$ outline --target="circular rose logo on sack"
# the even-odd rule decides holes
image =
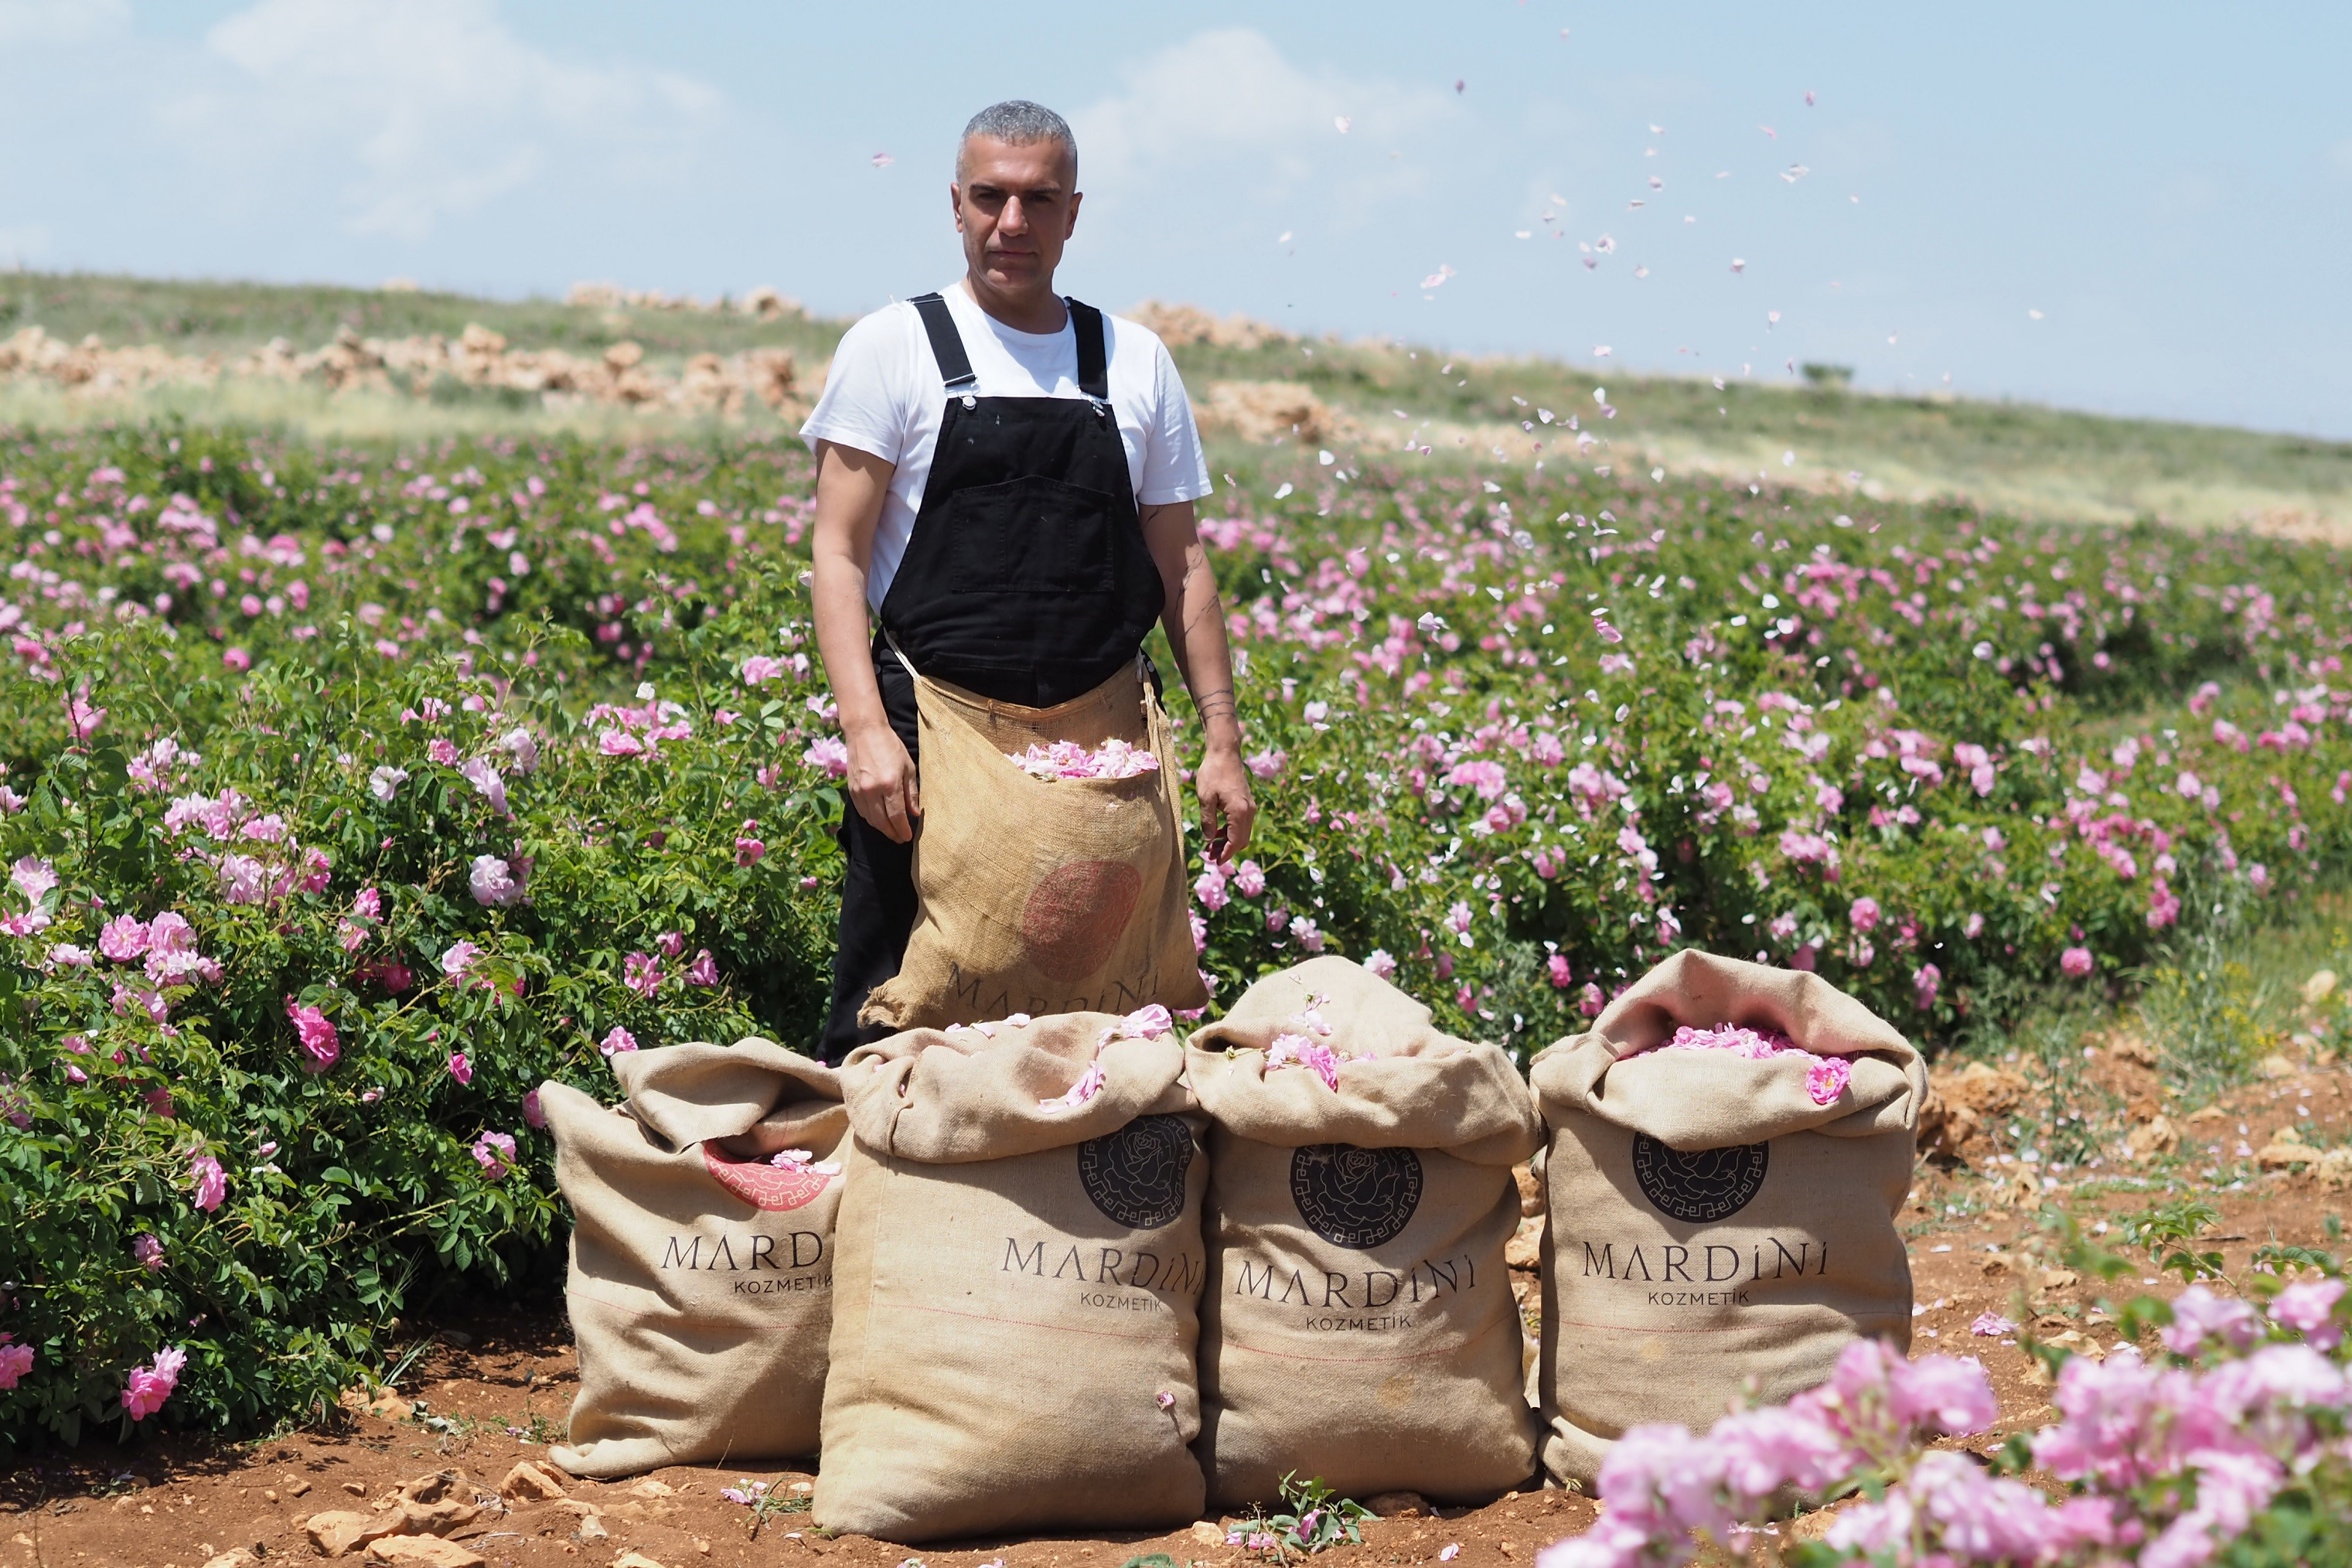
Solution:
[[[1336,1246],[1356,1249],[1372,1248],[1393,1239],[1411,1221],[1423,1193],[1423,1173],[1417,1152],[1406,1148],[1370,1149],[1341,1143],[1302,1146],[1295,1151],[1291,1167],[1291,1193],[1302,1219],[1320,1237]]]
[[[1648,1135],[1636,1133],[1633,1140],[1633,1170],[1643,1193],[1662,1214],[1687,1223],[1711,1223],[1726,1219],[1746,1206],[1759,1191],[1767,1172],[1769,1146],[1763,1142],[1685,1152],[1678,1152]]]
[[[1096,973],[1108,959],[1128,927],[1141,891],[1141,874],[1125,862],[1096,858],[1065,865],[1040,880],[1024,903],[1020,929],[1028,959],[1039,972],[1056,981],[1077,983]]]
[[[1081,1143],[1077,1149],[1078,1176],[1088,1197],[1105,1215],[1135,1230],[1155,1229],[1174,1222],[1183,1211],[1189,1169],[1195,1152],[1191,1129],[1179,1115],[1141,1115],[1118,1131]]]

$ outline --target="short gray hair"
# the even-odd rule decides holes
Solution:
[[[1068,151],[1074,168],[1076,161],[1076,139],[1064,117],[1044,106],[1027,100],[1008,100],[992,104],[980,110],[968,121],[959,143],[958,157],[959,170],[964,144],[976,136],[986,136],[1017,145],[1046,141],[1058,142]]]

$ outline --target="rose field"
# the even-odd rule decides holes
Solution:
[[[2244,532],[2018,518],[1979,507],[1614,460],[1577,426],[1614,417],[1605,389],[1559,416],[1532,384],[1519,448],[1219,441],[1202,528],[1226,597],[1258,832],[1230,874],[1193,861],[1194,934],[1215,997],[1314,952],[1355,958],[1435,1007],[1442,1026],[1531,1057],[1682,946],[1815,971],[1862,998],[1937,1058],[1912,1226],[1925,1327],[1994,1356],[1995,1383],[1860,1367],[1831,1439],[1725,1437],[1779,1468],[1676,1452],[1626,1471],[1582,1562],[1668,1561],[1688,1528],[1727,1533],[1780,1488],[1876,1477],[1833,1559],[1928,1541],[1939,1505],[2032,1513],[1980,1465],[1948,1476],[1916,1443],[2123,1405],[2262,1428],[2224,1489],[2200,1448],[2021,1442],[1993,1464],[2097,1507],[1948,1561],[2093,1561],[2129,1555],[2195,1513],[2175,1557],[2293,1562],[2348,1495],[2333,1203],[2352,1178],[2343,1095],[2352,795],[2352,562],[2336,544]],[[368,1486],[397,1484],[426,1445],[503,1467],[547,1440],[562,1402],[499,1401],[564,1361],[543,1340],[568,1227],[534,1087],[551,1077],[610,1100],[616,1053],[757,1033],[805,1048],[823,1014],[833,937],[845,757],[815,653],[806,583],[813,463],[773,426],[658,426],[626,440],[527,429],[350,442],[263,427],[100,419],[0,432],[0,1453],[79,1480],[242,1453],[248,1492],[331,1439],[373,1447]],[[1594,1515],[1559,1494],[1528,1500],[1524,1547],[1490,1510],[1475,1556],[1504,1563]],[[419,1395],[436,1367],[456,1393],[386,1438],[352,1390]],[[1423,1515],[1367,1526],[1390,1562],[1435,1558],[1452,1526]],[[2170,1276],[2222,1292],[2186,1310],[2101,1298]],[[458,1367],[457,1321],[507,1323],[497,1366]],[[769,1509],[710,1497],[699,1530],[784,1531]],[[1290,1553],[1216,1535],[1196,1559]],[[1521,390],[1498,365],[1479,372],[1496,407]],[[1704,1507],[1660,1477],[1717,1475]],[[2209,1383],[2271,1379],[2224,1409]],[[2235,1304],[2288,1287],[2268,1318]]]

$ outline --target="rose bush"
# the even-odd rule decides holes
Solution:
[[[1846,1503],[1817,1539],[1784,1544],[1780,1559],[1807,1568],[1857,1563],[1893,1568],[2138,1563],[2143,1568],[2196,1568],[2219,1557],[2247,1568],[2344,1561],[2352,1551],[2352,1378],[2347,1369],[2345,1280],[2334,1258],[2317,1256],[2253,1274],[2257,1300],[2223,1298],[2197,1284],[2169,1304],[2143,1296],[2116,1314],[2126,1342],[2095,1355],[2036,1346],[2054,1372],[2056,1421],[1978,1458],[1926,1444],[1939,1437],[1981,1437],[1999,1414],[1989,1375],[1973,1357],[1928,1356],[1909,1363],[1874,1340],[1851,1344],[1829,1382],[1780,1407],[1734,1411],[1702,1436],[1666,1424],[1633,1427],[1604,1463],[1597,1488],[1605,1510],[1592,1530],[1538,1553],[1538,1568],[1675,1568],[1697,1556],[1703,1540],[1732,1552],[1779,1531],[1765,1522],[1784,1489]],[[2031,1468],[2054,1479],[2058,1498],[2011,1477]],[[2009,1332],[2014,1324],[1979,1321],[1979,1332]]]
[[[804,567],[810,467],[796,447],[767,440],[632,448],[499,442],[322,453],[231,432],[118,431],[0,444],[0,1441],[73,1436],[95,1419],[254,1428],[314,1406],[383,1361],[403,1304],[453,1279],[490,1286],[539,1265],[562,1225],[528,1090],[549,1075],[603,1090],[612,1053],[759,1029],[805,1045],[823,1006],[835,905],[843,749],[811,640]],[[1232,871],[1193,866],[1202,965],[1224,997],[1307,952],[1342,952],[1425,997],[1453,1031],[1539,1047],[1680,943],[1818,968],[1930,1038],[2011,1005],[2023,986],[2116,984],[2220,878],[2240,897],[2276,900],[2345,865],[2352,753],[2341,658],[2352,625],[2341,558],[2314,545],[2041,527],[1707,482],[1651,484],[1585,471],[1411,474],[1338,466],[1265,505],[1276,475],[1252,468],[1204,521],[1234,629],[1260,837]]]

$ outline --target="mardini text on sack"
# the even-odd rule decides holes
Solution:
[[[1728,1285],[1827,1275],[1828,1243],[1809,1237],[1790,1242],[1769,1237],[1743,1247],[1724,1244],[1631,1244],[1622,1249],[1614,1243],[1572,1242],[1562,1246],[1560,1262],[1566,1264],[1576,1247],[1581,1247],[1580,1278],[1598,1278],[1639,1284]],[[1711,1305],[1746,1304],[1746,1293],[1714,1292],[1724,1299],[1702,1303]],[[1695,1300],[1659,1300],[1664,1305],[1703,1304]]]
[[[1167,1257],[1150,1250],[1034,1240],[1026,1244],[1008,1237],[999,1271],[1071,1285],[1118,1287],[1124,1294],[1097,1290],[1080,1290],[1079,1305],[1127,1311],[1149,1312],[1167,1310],[1163,1296],[1196,1297],[1205,1276],[1204,1259],[1183,1252]]]
[[[1413,1327],[1411,1307],[1429,1305],[1478,1288],[1475,1258],[1465,1254],[1449,1258],[1423,1259],[1402,1271],[1377,1268],[1346,1271],[1296,1267],[1270,1258],[1261,1264],[1243,1257],[1234,1261],[1231,1295],[1307,1310],[1302,1323],[1310,1331],[1399,1331]]]
[[[755,1274],[769,1270],[797,1273],[813,1268],[825,1258],[825,1239],[817,1232],[795,1231],[781,1237],[754,1233],[667,1236],[658,1266],[663,1270],[676,1269]],[[816,1289],[822,1285],[795,1283],[793,1289]],[[830,1284],[829,1273],[822,1284]]]

